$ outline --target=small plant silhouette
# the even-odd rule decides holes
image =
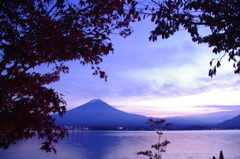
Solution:
[[[162,157],[162,153],[165,152],[166,152],[167,145],[170,144],[170,140],[169,142],[167,139],[162,142],[161,143],[161,138],[163,134],[161,130],[163,130],[161,129],[165,127],[163,125],[163,127],[160,126],[166,122],[167,121],[163,119],[153,120],[154,119],[149,119],[147,123],[148,125],[149,123],[150,127],[152,127],[157,126],[156,130],[158,131],[156,132],[158,136],[158,141],[157,143],[152,145],[151,148],[153,148],[158,152],[153,153],[153,152],[149,150],[145,151],[141,151],[136,154],[138,155],[142,155],[150,157],[148,158],[151,159],[161,159]],[[165,126],[166,127],[170,126],[171,125],[173,124],[171,123],[166,123]]]

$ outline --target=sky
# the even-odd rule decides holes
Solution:
[[[159,38],[157,42],[150,42],[148,38],[150,34],[149,32],[154,29],[154,25],[147,21],[137,22],[132,24],[134,32],[131,36],[126,39],[117,35],[111,36],[114,47],[114,53],[103,58],[103,63],[99,64],[100,68],[106,72],[108,76],[107,82],[97,76],[92,76],[91,65],[82,66],[76,61],[66,63],[70,68],[70,73],[62,75],[60,81],[50,85],[60,93],[64,94],[64,98],[67,102],[67,110],[77,107],[86,103],[93,99],[100,99],[120,110],[130,113],[140,114],[151,117],[164,117],[181,116],[210,113],[213,112],[236,110],[240,105],[239,90],[240,82],[239,75],[234,74],[233,62],[228,62],[227,56],[223,59],[221,68],[217,69],[217,75],[212,78],[207,75],[210,68],[209,62],[214,58],[222,57],[219,55],[212,54],[211,48],[204,44],[199,45],[192,42],[190,37],[187,32],[183,30],[178,32],[168,39],[163,40]],[[202,33],[207,33],[206,29],[202,28]]]

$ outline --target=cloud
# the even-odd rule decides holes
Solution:
[[[223,111],[239,111],[240,114],[240,105],[209,105],[205,106],[197,106],[201,108],[212,109]]]
[[[151,24],[143,22],[144,23],[137,23],[133,25],[135,31],[133,35],[126,39],[112,35],[113,44],[115,49],[114,53],[103,58],[103,63],[99,65],[102,70],[106,71],[108,78],[108,82],[105,82],[92,74],[91,66],[81,66],[77,61],[69,62],[68,64],[70,68],[70,73],[62,75],[60,81],[51,85],[56,90],[64,94],[68,104],[68,109],[81,105],[95,98],[100,98],[108,103],[128,112],[134,112],[145,115],[154,116],[162,115],[161,116],[197,113],[205,113],[210,111],[221,110],[216,108],[203,107],[209,105],[240,105],[240,100],[238,99],[239,85],[239,77],[233,74],[232,64],[223,60],[222,67],[218,69],[217,74],[214,78],[208,77],[209,63],[211,59],[219,56],[211,53],[211,49],[206,45],[198,45],[192,42],[190,37],[184,30],[177,33],[172,37],[166,40],[159,40],[153,43],[148,41],[149,31],[153,28]]]

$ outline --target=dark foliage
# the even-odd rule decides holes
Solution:
[[[151,150],[143,151],[138,152],[137,155],[143,155],[149,157],[149,159],[161,159],[162,157],[162,153],[165,152],[166,152],[167,145],[170,144],[170,140],[169,142],[167,139],[163,141],[161,141],[161,138],[163,134],[161,130],[165,127],[171,126],[173,124],[171,123],[164,123],[167,121],[163,119],[153,120],[154,119],[149,119],[147,123],[148,125],[149,123],[150,127],[156,127],[157,131],[156,134],[157,132],[158,137],[158,141],[157,143],[152,145],[151,148],[155,149],[156,151],[154,154]],[[164,126],[161,125],[165,124],[164,125]]]
[[[107,55],[113,51],[113,46],[110,40],[109,35],[115,31],[119,31],[120,35],[124,37],[130,35],[132,31],[128,24],[138,18],[138,13],[134,8],[137,3],[131,0],[126,1],[118,0],[80,0],[78,4],[72,4],[64,0],[16,0],[12,1],[8,0],[1,0],[0,5],[0,148],[7,149],[10,144],[14,144],[19,139],[27,139],[32,137],[37,134],[39,138],[44,139],[43,145],[40,149],[47,152],[56,151],[52,143],[56,143],[66,135],[67,131],[61,127],[55,126],[54,121],[51,115],[56,113],[63,117],[66,110],[66,104],[61,94],[50,88],[47,85],[60,79],[60,73],[68,73],[69,69],[63,64],[68,61],[77,60],[82,65],[88,64],[92,65],[93,75],[98,75],[106,80],[108,76],[97,65],[102,62],[102,57]],[[43,65],[47,65],[53,67],[53,71],[43,74],[35,71],[34,68]]]
[[[151,36],[149,38],[150,41],[156,41],[159,36],[163,39],[166,39],[173,35],[176,32],[180,30],[187,30],[191,36],[193,42],[197,42],[198,44],[205,43],[212,47],[212,52],[215,54],[223,53],[223,56],[219,58],[211,60],[210,65],[212,67],[209,71],[209,76],[211,77],[216,74],[216,69],[220,67],[222,59],[227,53],[229,57],[228,60],[233,61],[234,73],[240,73],[240,59],[239,61],[240,53],[240,1],[238,0],[164,0],[160,1],[150,0],[148,5],[144,2],[145,7],[146,8],[142,9],[145,17],[146,15],[151,17],[151,21],[156,24],[156,28],[151,32]],[[203,27],[208,28],[210,32],[209,35],[201,35],[200,30]]]

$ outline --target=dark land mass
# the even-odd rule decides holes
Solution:
[[[109,105],[105,102],[99,99],[95,99],[89,102],[71,110],[67,111],[63,118],[59,118],[59,115],[53,115],[54,118],[56,118],[56,125],[63,126],[74,129],[78,129],[83,127],[94,130],[114,130],[118,129],[125,130],[149,130],[154,129],[145,123],[152,117],[146,117],[146,116],[128,113],[117,109]],[[170,126],[163,129],[172,130],[194,130],[217,129],[228,129],[232,128],[233,129],[240,128],[240,115],[239,115],[229,120],[227,120],[221,123],[213,123],[195,119],[193,118],[176,117],[168,118],[164,118],[167,123],[174,123]],[[151,118],[155,120],[160,118]]]
[[[227,120],[224,121],[224,122],[217,124],[218,127],[226,129],[240,129],[240,113],[239,115],[231,119]]]
[[[56,123],[57,125],[66,126],[79,126],[86,127],[103,126],[113,127],[112,126],[118,127],[122,126],[126,127],[135,126],[146,126],[146,121],[150,118],[140,115],[127,113],[119,110],[111,106],[99,99],[95,99],[83,105],[68,111],[66,113],[62,119],[57,119]]]

